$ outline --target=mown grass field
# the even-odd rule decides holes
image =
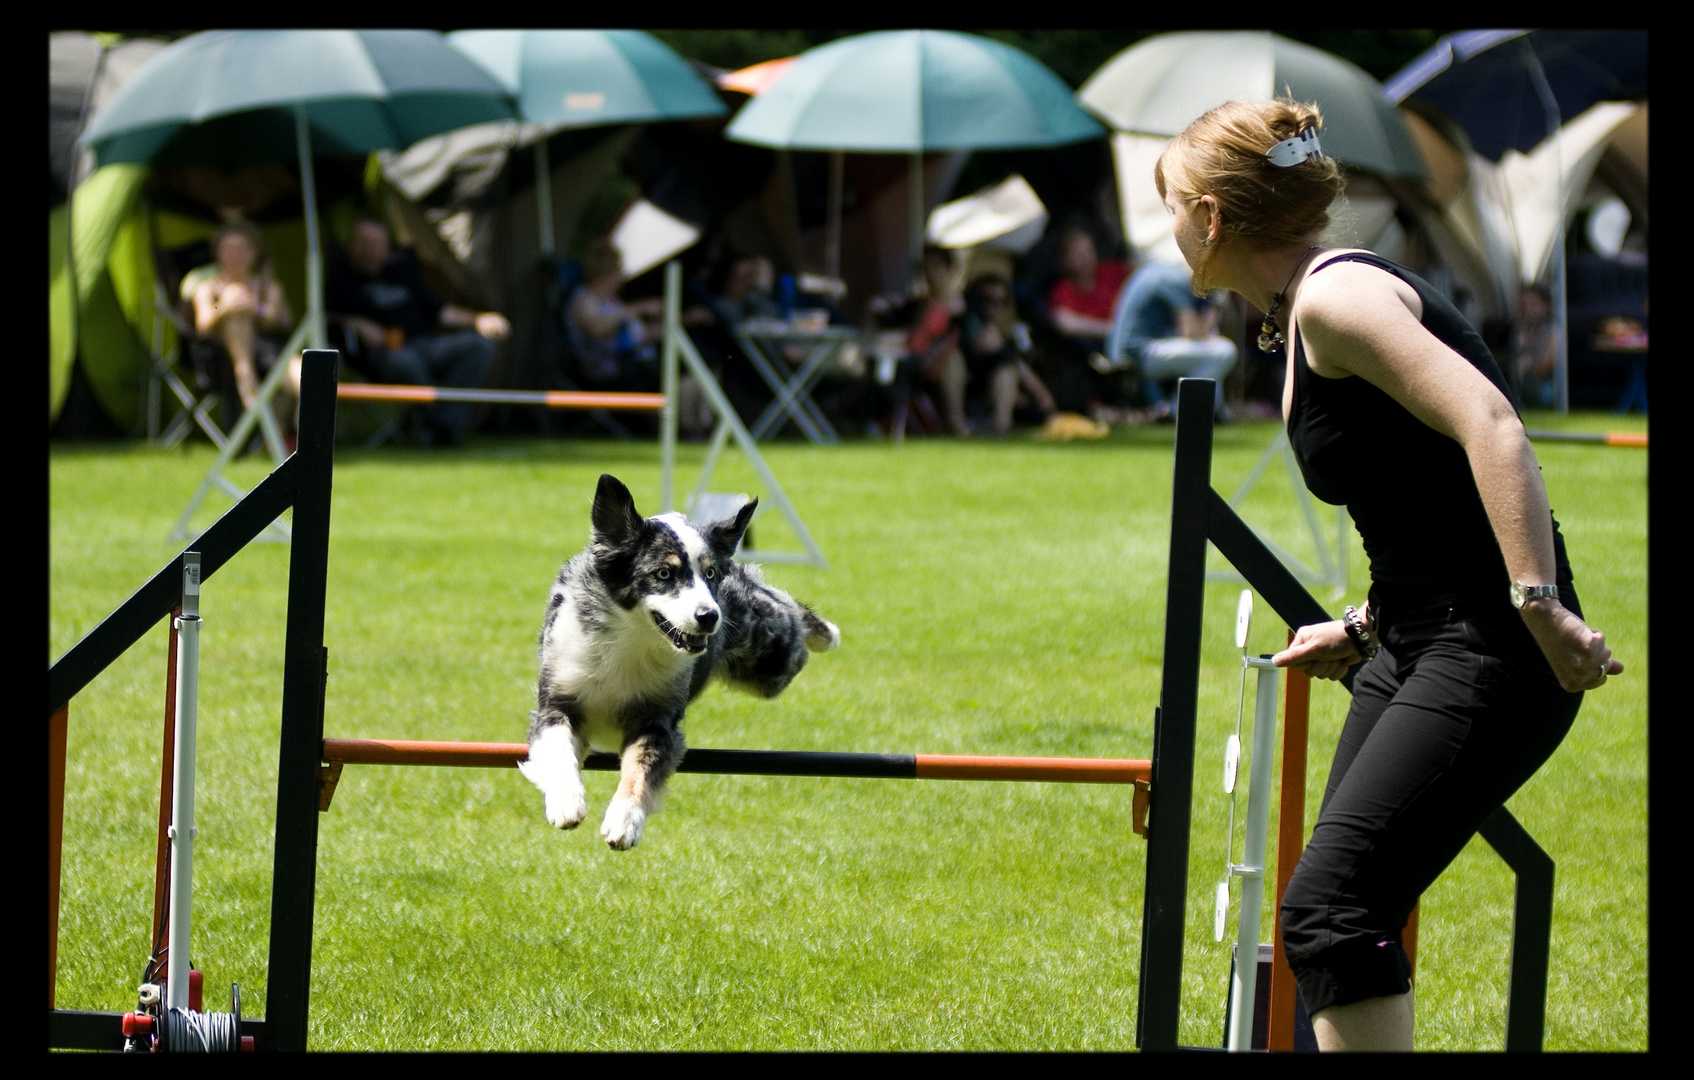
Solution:
[[[543,822],[539,794],[514,771],[349,767],[321,824],[310,1041],[317,1050],[654,1049],[1122,1050],[1133,1048],[1144,846],[1131,832],[1129,791],[1104,786],[680,776],[634,852],[610,852],[590,828],[559,834]],[[767,458],[831,562],[830,569],[769,565],[767,575],[838,622],[844,639],[772,703],[709,689],[685,725],[696,747],[1148,757],[1160,667],[1172,428],[1122,430],[1101,443],[955,442],[772,444]],[[596,476],[614,472],[652,513],[660,480],[652,444],[483,439],[457,455],[342,448],[337,455],[328,605],[327,735],[520,742],[534,693],[536,633],[552,574],[583,543]],[[1589,615],[1630,669],[1588,700],[1566,745],[1509,805],[1558,865],[1547,1048],[1638,1051],[1647,1045],[1646,452],[1546,443],[1537,447]],[[205,586],[194,949],[211,1009],[227,1009],[227,984],[240,982],[247,1015],[264,1015],[287,549],[260,543],[239,556]],[[58,1007],[129,1009],[148,946],[166,634],[163,624],[71,703]],[[165,536],[212,459],[209,448],[52,447],[49,659],[58,657],[176,552]],[[1478,839],[1424,898],[1418,959],[1418,1047],[1486,1051],[1502,1044],[1512,881],[1504,864]],[[1229,950],[1210,939],[1211,892],[1222,870],[1228,806],[1215,781],[1236,712],[1239,664],[1231,641],[1238,584],[1208,586],[1181,1039],[1191,1046],[1220,1044]],[[1274,466],[1241,506],[1245,517],[1310,564],[1317,559],[1286,475]],[[1275,434],[1273,424],[1219,428],[1212,483],[1230,496]],[[1319,683],[1313,697],[1308,829],[1347,701],[1344,689]],[[1261,602],[1249,648],[1274,652],[1286,633]],[[759,491],[752,470],[731,453],[713,489]],[[775,513],[754,524],[759,547],[797,548]],[[1535,416],[1528,426],[1605,430],[1616,418]],[[1365,592],[1364,562],[1349,529],[1352,602]],[[592,825],[615,778],[589,774]],[[678,491],[691,488],[700,448],[682,448]],[[266,470],[254,460],[233,471],[248,486]]]

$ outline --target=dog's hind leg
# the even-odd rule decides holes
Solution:
[[[581,774],[581,764],[587,750],[587,744],[561,709],[538,710],[532,721],[528,760],[519,763],[519,770],[544,793],[545,816],[550,825],[562,829],[573,829],[587,817],[586,793]]]
[[[665,784],[681,759],[684,749],[681,733],[671,726],[655,726],[647,729],[625,744],[621,754],[620,779],[616,792],[609,804],[600,830],[603,837],[613,849],[623,850],[631,848],[640,840],[647,816],[656,811]]]

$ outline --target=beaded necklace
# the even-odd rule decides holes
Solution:
[[[1270,307],[1265,316],[1258,339],[1258,348],[1265,353],[1272,353],[1282,348],[1285,343],[1284,336],[1275,321],[1275,317],[1281,306],[1296,274],[1311,253],[1320,247],[1315,243],[1303,252],[1283,289],[1274,295]]]

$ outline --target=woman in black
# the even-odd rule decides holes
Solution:
[[[1163,153],[1154,174],[1198,294],[1229,287],[1267,314],[1259,341],[1267,353],[1291,343],[1282,406],[1291,442],[1309,488],[1323,500],[1348,506],[1371,563],[1369,602],[1339,620],[1302,627],[1276,663],[1335,680],[1363,659],[1314,832],[1288,887],[1281,910],[1285,947],[1322,1049],[1412,1049],[1412,998],[1401,932],[1415,902],[1490,815],[1547,760],[1572,725],[1583,693],[1624,671],[1599,634],[1584,623],[1563,542],[1508,384],[1482,341],[1446,299],[1415,275],[1365,250],[1323,248],[1317,241],[1343,180],[1318,143],[1323,121],[1315,107],[1284,101],[1222,105],[1190,125]]]

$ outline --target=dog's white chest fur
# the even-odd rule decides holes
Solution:
[[[543,650],[544,667],[549,673],[548,689],[556,695],[573,698],[579,703],[583,722],[580,734],[595,750],[621,751],[625,734],[621,720],[625,709],[658,686],[663,686],[685,677],[693,658],[677,653],[654,627],[643,605],[627,612],[617,608],[607,614],[605,629],[593,630],[584,625],[584,614],[568,596],[549,624]]]

